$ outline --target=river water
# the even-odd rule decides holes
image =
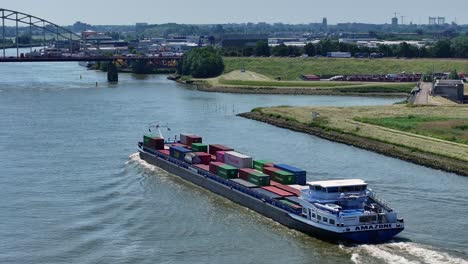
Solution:
[[[259,106],[284,105],[332,105],[337,106],[390,104],[401,99],[318,96],[244,95],[199,92],[169,81],[163,76],[139,76],[121,73],[119,85],[107,85],[104,73],[88,71],[74,63],[0,64],[0,263],[11,263],[337,263],[468,263],[468,220],[468,178],[423,167],[363,150],[241,118],[235,115]],[[192,132],[203,135],[206,142],[226,144],[255,157],[288,163],[306,168],[309,179],[363,178],[405,217],[407,229],[393,241],[379,245],[344,246],[327,243],[284,227],[258,214],[182,180],[140,160],[136,154],[136,143],[147,130],[148,124],[156,121],[168,123],[174,132]]]

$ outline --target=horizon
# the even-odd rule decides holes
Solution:
[[[255,1],[239,0],[234,3],[224,3],[213,0],[202,0],[196,3],[182,0],[180,5],[170,5],[160,0],[140,0],[137,5],[118,5],[108,0],[98,2],[89,0],[67,3],[67,12],[62,11],[63,2],[56,0],[43,0],[40,6],[29,0],[19,0],[1,8],[9,9],[33,15],[61,25],[72,25],[78,21],[93,25],[132,25],[136,23],[161,24],[171,23],[197,25],[256,23],[266,23],[301,24],[320,23],[325,16],[329,25],[335,25],[341,23],[390,24],[395,11],[400,24],[403,16],[405,26],[411,23],[418,25],[427,25],[429,16],[438,16],[445,17],[448,24],[454,22],[460,25],[468,25],[468,18],[461,7],[465,6],[464,0],[452,0],[449,5],[445,5],[443,10],[422,0],[411,1],[393,0],[392,7],[384,8],[370,0],[360,0],[354,3],[343,0],[338,0],[331,4],[318,4],[318,1],[297,0],[293,5],[283,6],[271,1],[259,0]],[[421,5],[425,6],[421,13]]]

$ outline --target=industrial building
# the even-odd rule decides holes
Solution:
[[[464,84],[462,80],[437,80],[433,87],[432,94],[441,96],[458,103],[463,103],[464,101]]]
[[[266,34],[232,34],[228,35],[223,35],[220,43],[221,47],[228,48],[249,47],[255,47],[257,42],[259,41],[263,41],[267,43],[268,43],[268,35]]]

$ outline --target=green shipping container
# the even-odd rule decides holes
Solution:
[[[253,163],[253,168],[256,170],[263,171],[263,169],[266,164],[270,164],[272,163],[271,161],[263,160],[254,160]]]
[[[237,178],[238,173],[238,169],[232,166],[228,165],[223,165],[218,167],[218,176],[219,176],[226,179],[230,179]]]
[[[270,184],[270,176],[259,172],[248,173],[248,181],[254,184],[261,186],[269,186]]]
[[[191,145],[193,151],[196,152],[208,152],[208,146],[200,143],[192,143],[192,147]]]
[[[296,182],[296,178],[294,174],[281,170],[277,170],[279,171],[275,171],[273,175],[273,180],[280,183],[285,184],[295,184]]]

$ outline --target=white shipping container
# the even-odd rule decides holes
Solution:
[[[237,168],[252,168],[252,157],[233,151],[227,151],[229,152],[225,152],[224,159],[225,163],[229,165],[233,166]]]

